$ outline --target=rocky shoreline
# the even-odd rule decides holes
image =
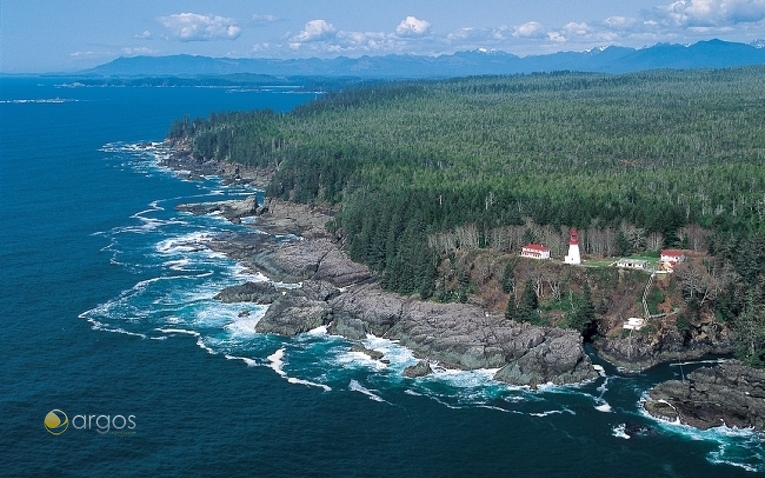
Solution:
[[[700,368],[691,373],[683,380],[671,380],[660,384],[649,391],[644,407],[649,414],[657,418],[680,423],[703,429],[721,426],[734,427],[741,429],[751,428],[765,432],[765,371],[759,370],[744,366],[734,360],[717,366]]]
[[[581,336],[577,332],[515,323],[500,317],[489,315],[477,307],[463,304],[441,304],[406,298],[382,290],[371,273],[365,266],[352,262],[328,239],[310,239],[279,243],[263,244],[258,252],[247,253],[250,244],[248,238],[241,236],[211,243],[213,250],[231,252],[249,268],[263,273],[280,282],[301,283],[301,287],[278,289],[254,282],[224,289],[217,297],[224,301],[246,299],[260,304],[270,303],[269,309],[256,326],[257,332],[293,336],[321,326],[328,326],[328,332],[355,341],[363,339],[369,334],[397,341],[427,362],[408,372],[408,377],[427,373],[430,361],[446,367],[464,369],[497,368],[495,379],[515,385],[536,387],[548,383],[563,385],[594,379],[598,376],[583,348]]]
[[[221,235],[210,241],[209,247],[278,282],[296,284],[301,286],[278,289],[269,285],[249,283],[224,289],[216,298],[223,301],[246,301],[270,305],[265,315],[255,327],[258,332],[292,336],[326,325],[329,332],[356,342],[369,334],[397,341],[411,350],[423,361],[407,370],[406,376],[413,377],[429,373],[431,361],[442,366],[469,370],[482,368],[497,369],[495,379],[515,385],[535,387],[549,383],[560,385],[578,383],[599,377],[583,347],[581,335],[574,331],[516,323],[487,313],[475,306],[464,304],[441,304],[406,298],[382,290],[370,269],[347,258],[323,227],[333,216],[332,211],[272,199],[263,207],[259,207],[254,196],[243,200],[178,205],[178,209],[196,214],[220,213],[233,222],[240,222],[243,217],[257,216],[253,232]],[[170,144],[176,149],[163,164],[177,170],[190,171],[189,178],[216,174],[225,182],[244,182],[257,187],[267,173],[255,174],[222,162],[197,160],[191,157],[187,147]],[[283,235],[294,235],[293,240],[278,240]]]
[[[468,304],[442,304],[403,297],[381,290],[369,268],[348,260],[323,225],[334,216],[334,211],[272,199],[264,206],[259,206],[254,196],[245,200],[185,205],[178,208],[195,214],[218,213],[235,223],[244,217],[257,216],[253,232],[221,235],[210,241],[209,247],[278,282],[300,284],[299,287],[279,288],[263,283],[249,283],[224,289],[216,298],[223,301],[247,301],[271,306],[256,326],[258,332],[292,336],[326,325],[329,332],[356,342],[370,334],[394,340],[413,351],[421,361],[403,371],[406,377],[417,377],[431,373],[431,363],[459,369],[498,369],[493,378],[510,384],[534,387],[548,383],[564,385],[596,379],[598,375],[584,351],[580,334],[568,330],[532,326],[509,321]],[[689,375],[687,381],[670,381],[660,384],[650,391],[644,407],[652,416],[703,428],[723,425],[765,429],[765,373],[731,363],[712,368],[702,368]],[[678,338],[666,337],[658,343],[644,338],[601,338],[594,344],[600,356],[625,371],[641,371],[665,361],[697,359],[709,353],[729,354],[732,349],[728,339],[717,330],[704,331],[704,338],[689,344]],[[174,151],[163,164],[193,179],[215,174],[226,184],[237,183],[264,189],[273,173],[217,161],[198,160],[191,157],[187,144],[168,144]],[[357,342],[353,347],[375,359],[386,360]]]

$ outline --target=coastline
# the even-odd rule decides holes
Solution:
[[[334,216],[334,210],[270,199],[262,207],[248,200],[179,205],[179,209],[202,215],[213,210],[222,211],[227,219],[238,223],[243,217],[258,216],[251,225],[253,232],[217,237],[208,244],[211,249],[224,254],[251,270],[263,273],[274,281],[302,285],[279,291],[281,295],[256,292],[250,283],[243,286],[252,290],[243,292],[240,285],[218,295],[224,300],[244,298],[271,305],[256,327],[258,332],[293,336],[320,326],[327,326],[329,332],[356,341],[372,335],[398,341],[422,360],[450,368],[469,370],[486,368],[499,369],[494,379],[514,385],[535,387],[549,383],[557,385],[575,384],[596,379],[598,375],[584,349],[581,335],[574,331],[516,323],[468,304],[443,304],[404,297],[382,290],[373,272],[363,265],[352,262],[340,249],[337,239],[324,229],[324,224]],[[188,145],[168,144],[173,152],[162,164],[176,171],[183,171],[191,180],[215,173],[224,184],[238,183],[260,188],[269,174],[216,161],[200,161],[190,157]],[[294,236],[292,240],[276,240],[274,236]]]
[[[429,373],[431,364],[464,370],[498,369],[493,378],[512,385],[536,387],[547,384],[571,385],[598,379],[598,374],[584,350],[581,336],[573,331],[511,322],[472,305],[421,301],[382,290],[372,272],[366,266],[352,262],[340,249],[337,238],[325,230],[324,224],[335,216],[335,211],[270,198],[263,207],[249,199],[178,206],[199,215],[215,208],[231,221],[238,222],[244,217],[258,216],[252,225],[254,232],[215,238],[208,244],[211,249],[224,254],[251,270],[261,272],[276,281],[301,285],[287,290],[258,290],[256,284],[250,283],[220,291],[219,300],[241,300],[271,305],[256,327],[257,332],[293,336],[324,325],[330,333],[357,342],[369,334],[397,341],[411,350],[421,362],[406,371],[407,378]],[[713,369],[704,368],[689,375],[687,382],[668,381],[646,392],[649,398],[641,405],[653,418],[674,420],[702,429],[726,424],[765,430],[765,406],[742,397],[752,392],[739,386],[739,380],[721,380],[711,385],[703,378],[710,373],[720,376],[740,374],[724,364]],[[188,145],[170,145],[174,151],[163,165],[198,180],[215,173],[224,184],[243,184],[263,189],[273,173],[214,161],[201,161],[190,158]],[[608,350],[598,350],[598,355],[605,360],[628,370],[636,368],[644,370],[663,361],[646,350],[634,363],[621,362],[618,353],[611,357]],[[728,403],[738,404],[746,402],[750,412],[749,418],[741,419],[738,409],[709,405],[708,392],[712,389],[715,397],[727,397]],[[694,359],[711,351],[705,348],[687,351],[686,358]],[[366,351],[356,342],[353,347],[378,359],[374,351]],[[274,240],[276,236],[293,236],[293,240]],[[696,386],[704,388],[704,394],[693,394]],[[681,356],[674,352],[667,360]]]

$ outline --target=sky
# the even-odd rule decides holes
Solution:
[[[580,51],[611,45],[644,47],[660,43],[688,44],[713,38],[748,43],[765,37],[765,0],[407,0],[323,0],[1,0],[0,5],[0,73],[35,73],[76,71],[102,64],[122,56],[187,54],[240,58],[293,58],[404,54],[437,55],[477,49],[500,50],[522,56],[565,51]]]

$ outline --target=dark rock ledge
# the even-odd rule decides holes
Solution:
[[[717,366],[700,368],[688,375],[684,381],[673,380],[662,383],[650,390],[644,405],[645,410],[654,417],[671,421],[675,421],[701,429],[705,429],[724,425],[741,429],[753,428],[759,431],[765,431],[765,371],[759,370],[744,366],[734,360]]]

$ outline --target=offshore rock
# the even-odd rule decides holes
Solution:
[[[381,352],[369,349],[360,344],[356,344],[351,347],[351,352],[358,352],[363,353],[367,355],[374,360],[379,360],[383,358],[384,354]]]
[[[329,323],[331,319],[332,311],[327,302],[313,300],[297,294],[293,295],[287,294],[278,298],[272,303],[262,319],[256,325],[256,331],[260,333],[272,333],[287,336],[294,336],[300,334]]]
[[[654,417],[674,421],[678,420],[682,423],[702,429],[706,429],[723,425],[740,428],[753,428],[760,431],[765,431],[765,371],[744,366],[737,362],[733,361],[713,367],[700,368],[688,375],[685,381],[672,380],[659,384],[649,392],[649,396],[644,405],[645,410]]]
[[[269,282],[247,282],[245,284],[227,287],[217,294],[214,298],[225,303],[240,302],[252,302],[263,305],[272,303],[275,299],[281,295],[274,285]]]
[[[428,362],[424,360],[421,360],[416,364],[405,368],[403,372],[404,376],[408,378],[415,378],[430,375],[433,371]]]

